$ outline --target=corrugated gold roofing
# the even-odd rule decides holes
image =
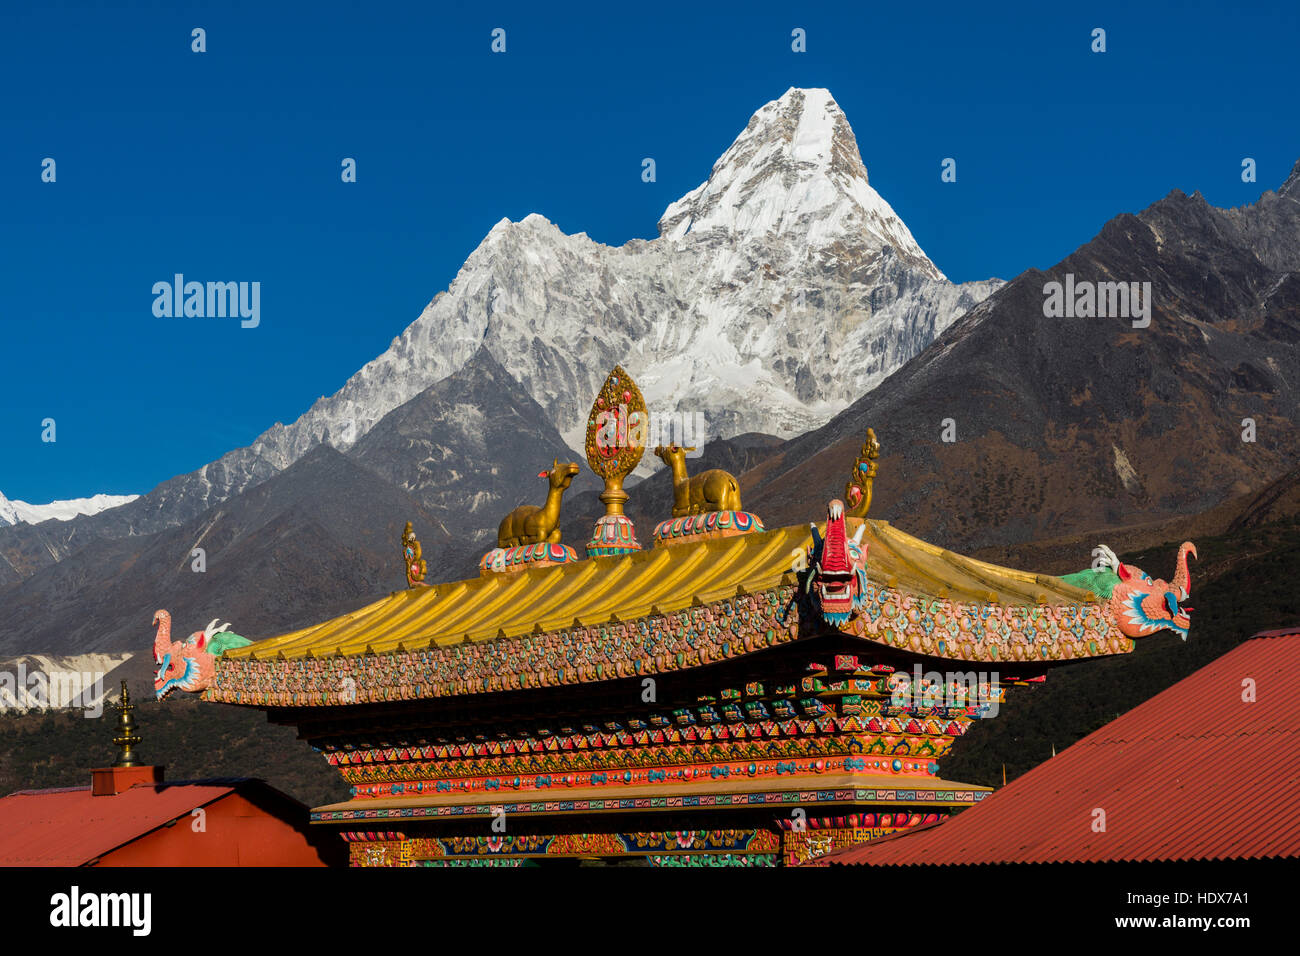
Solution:
[[[808,526],[795,526],[739,536],[650,549],[631,556],[601,558],[404,590],[334,620],[225,652],[229,658],[291,658],[378,653],[523,635],[609,621],[613,615],[626,622],[656,612],[667,613],[733,596],[740,589],[752,593],[794,581],[791,569],[794,550],[812,546]],[[885,521],[867,520],[868,577],[875,582],[919,595],[963,601],[989,601],[1013,605],[1079,603],[1096,597],[1057,578],[1013,570],[954,554],[893,528]]]

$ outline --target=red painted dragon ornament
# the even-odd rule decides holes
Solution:
[[[811,524],[814,541],[811,567],[805,580],[805,592],[811,595],[822,618],[832,626],[842,626],[865,602],[867,545],[862,542],[866,524],[861,524],[852,538],[847,533],[844,504],[838,498],[828,504],[826,531],[823,538],[816,524]]]

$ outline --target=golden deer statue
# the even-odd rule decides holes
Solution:
[[[500,523],[498,535],[498,546],[503,548],[543,543],[559,544],[561,540],[559,521],[562,496],[580,470],[578,463],[560,463],[555,458],[551,470],[538,473],[538,477],[549,478],[549,489],[544,506],[521,505],[509,513]]]
[[[685,454],[696,449],[673,444],[668,446],[657,446],[653,452],[671,468],[674,490],[674,505],[672,513],[674,518],[699,513],[721,511],[741,511],[742,507],[738,482],[732,474],[720,469],[711,469],[689,478],[685,464]]]

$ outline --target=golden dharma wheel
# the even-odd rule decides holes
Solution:
[[[621,366],[616,366],[607,377],[597,395],[592,407],[587,428],[585,448],[587,460],[594,473],[607,481],[617,480],[618,484],[637,467],[643,455],[648,424],[648,411],[639,388]]]

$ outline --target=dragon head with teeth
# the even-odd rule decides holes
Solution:
[[[1063,576],[1065,581],[1093,592],[1106,606],[1121,633],[1130,638],[1141,638],[1167,629],[1186,641],[1191,623],[1189,558],[1198,558],[1194,543],[1187,541],[1182,543],[1177,553],[1174,576],[1168,581],[1154,578],[1136,566],[1122,563],[1111,549],[1102,543],[1094,552],[1094,566],[1087,570]]]
[[[816,524],[812,525],[814,544],[810,568],[805,579],[805,593],[811,594],[819,612],[826,622],[835,626],[842,626],[865,603],[867,545],[862,541],[866,525],[861,523],[852,538],[847,533],[844,504],[838,498],[828,504],[826,530],[823,538]]]

